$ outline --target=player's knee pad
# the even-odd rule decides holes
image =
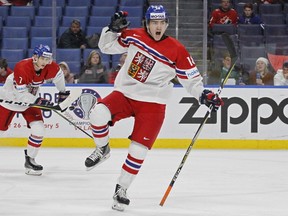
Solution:
[[[110,121],[111,121],[111,115],[110,111],[104,104],[100,103],[99,102],[93,109],[90,114],[90,122],[93,126],[94,125],[100,126],[105,125]]]
[[[128,153],[133,157],[139,159],[144,160],[146,156],[147,155],[148,149],[147,147],[141,144],[134,141],[132,141],[129,148]]]
[[[36,136],[43,137],[44,135],[44,125],[43,121],[35,121],[30,123],[31,133],[32,134]]]

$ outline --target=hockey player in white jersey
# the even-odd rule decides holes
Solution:
[[[115,81],[114,90],[92,109],[90,116],[90,121],[96,148],[90,156],[86,159],[85,163],[87,171],[104,161],[110,156],[109,137],[109,127],[114,125],[119,120],[130,117],[134,117],[134,125],[133,130],[129,138],[131,141],[128,151],[128,155],[123,164],[120,175],[117,181],[113,201],[112,208],[116,210],[122,211],[130,202],[126,192],[139,171],[149,149],[151,149],[160,131],[165,115],[166,104],[173,89],[172,79],[177,76],[179,81],[193,97],[199,99],[200,103],[208,106],[212,105],[215,112],[223,103],[222,99],[209,90],[204,90],[201,74],[198,70],[193,59],[185,48],[180,42],[173,38],[165,35],[165,32],[168,26],[168,19],[166,11],[162,5],[151,5],[147,10],[145,17],[145,24],[144,28],[128,29],[129,23],[126,19],[128,13],[121,11],[116,13],[112,16],[110,25],[103,28],[99,42],[99,47],[103,53],[110,54],[118,54],[127,52],[127,57],[124,64],[118,74]]]

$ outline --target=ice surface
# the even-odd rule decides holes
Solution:
[[[190,154],[172,190],[163,207],[158,205],[187,149],[172,150],[154,149],[150,151],[137,177],[127,192],[131,202],[124,212],[118,212],[111,209],[112,198],[117,178],[127,153],[127,149],[111,149],[111,157],[104,163],[92,170],[87,172],[84,165],[85,158],[94,150],[86,148],[41,148],[36,161],[44,166],[43,176],[27,176],[24,172],[24,153],[22,148],[1,148],[0,149],[0,216],[112,216],[116,215],[127,216],[223,216],[288,216],[287,202],[288,198],[288,151],[204,150],[193,149]]]

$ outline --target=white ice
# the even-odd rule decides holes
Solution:
[[[65,149],[61,148],[41,148],[36,161],[44,166],[43,176],[28,176],[24,174],[24,153],[22,148],[2,148],[0,150],[0,216],[7,216],[121,216],[239,216],[288,216],[288,151],[263,151],[257,150],[253,151],[239,150],[202,150],[192,149],[190,154],[163,207],[158,205],[187,149],[173,150],[166,150],[154,149],[150,151],[139,173],[128,192],[131,202],[124,212],[119,212],[111,209],[112,197],[119,172],[127,153],[127,149],[112,149],[110,158],[98,167],[87,172],[84,165],[84,159],[94,150],[86,148]]]

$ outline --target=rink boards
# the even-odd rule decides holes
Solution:
[[[255,87],[251,86],[247,87],[225,86],[221,94],[225,104],[217,113],[212,113],[202,130],[195,144],[194,148],[229,149],[288,149],[288,130],[287,126],[288,122],[288,112],[287,108],[288,98],[288,88],[282,87]],[[183,87],[175,87],[166,109],[166,117],[162,129],[154,146],[156,148],[187,148],[199,126],[201,121],[207,110],[206,106],[199,106],[197,100],[189,95]],[[63,118],[51,111],[43,112],[45,124],[45,137],[42,147],[94,147],[93,140],[84,133],[72,125]],[[29,135],[29,130],[22,116],[18,115],[13,120],[8,131],[4,133],[5,138],[0,138],[0,146],[25,146]],[[111,147],[126,147],[130,144],[128,138],[133,128],[133,118],[129,118],[119,122],[114,126],[110,128]],[[90,134],[90,128],[87,116],[88,111],[84,108],[80,106],[78,100],[73,111],[70,110],[63,113],[63,115],[83,130]],[[113,90],[113,87],[109,85],[69,85],[67,89],[80,88],[85,89],[88,93],[98,97],[103,97]],[[57,92],[53,85],[42,86],[41,92],[41,96],[54,101],[57,96]],[[218,87],[210,86],[206,87],[216,91]]]

